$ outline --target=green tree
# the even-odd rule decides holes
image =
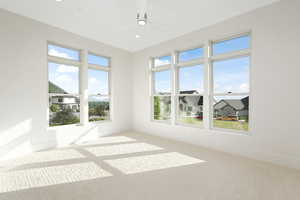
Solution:
[[[53,123],[58,124],[64,125],[71,124],[79,123],[79,121],[80,121],[78,117],[73,114],[71,109],[65,109],[61,111],[56,113],[55,117],[52,120]]]
[[[154,119],[159,120],[160,116],[160,101],[159,97],[154,97]]]
[[[55,104],[52,104],[50,107],[51,112],[56,112],[60,111],[60,109],[59,105]]]
[[[97,106],[96,105],[95,111],[96,115],[101,116],[105,116],[105,108],[106,106],[102,104]]]

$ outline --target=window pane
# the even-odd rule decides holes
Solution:
[[[93,69],[89,69],[88,72],[88,94],[91,95],[108,95],[109,93],[109,81],[108,74],[109,72],[98,70]]]
[[[213,44],[213,55],[215,55],[237,51],[250,48],[250,36],[248,35],[244,36],[243,36],[229,40],[221,41],[223,42],[218,42]]]
[[[109,97],[97,96],[89,96],[89,121],[96,121],[109,120],[110,118],[110,112]]]
[[[74,124],[79,123],[80,101],[78,94],[80,93],[78,88],[79,82],[79,71],[78,67],[63,65],[55,63],[48,63],[49,69],[49,82],[48,91],[50,95],[49,98],[49,115],[50,113],[49,120],[50,126],[56,126],[61,125]]]
[[[97,56],[93,54],[89,54],[88,57],[88,63],[91,64],[97,65],[104,66],[108,67],[109,65],[109,59],[105,57],[99,56]]]
[[[197,66],[185,67],[181,67],[179,70],[179,89],[181,94],[197,94],[202,93],[204,92],[203,81],[203,65],[195,65]]]
[[[215,96],[214,99],[214,113],[213,126],[217,128],[240,130],[246,131],[248,130],[249,116],[249,96]]]
[[[62,58],[74,60],[79,61],[80,59],[80,55],[79,51],[58,46],[49,44],[48,47],[48,55],[54,56]]]
[[[196,59],[202,58],[204,54],[203,48],[195,48],[197,49],[193,49],[185,51],[179,53],[179,62],[184,62]]]
[[[249,91],[249,75],[250,61],[250,57],[241,57],[239,58],[231,59],[227,60],[219,61],[213,63],[214,86],[214,92],[217,93],[248,93]]]
[[[80,100],[78,95],[60,95],[58,94],[54,95],[54,94],[49,96],[49,125],[52,126],[56,126],[72,124],[76,124],[80,122]]]
[[[155,67],[160,66],[171,64],[171,56],[162,56],[164,57],[159,57],[154,59],[154,65]]]
[[[169,96],[161,97],[155,96],[154,99],[154,120],[168,120],[170,119],[171,109],[171,97]]]
[[[171,71],[169,70],[164,70],[166,71],[154,72],[155,92],[154,90],[155,94],[162,94],[160,95],[166,94],[170,94],[171,92]]]
[[[49,93],[70,94],[79,94],[79,68],[74,66],[71,66],[49,62],[48,65],[49,88]]]
[[[179,109],[179,113],[178,119],[180,122],[185,123],[197,125],[202,125],[203,119],[203,96],[180,96],[179,99],[178,103]]]

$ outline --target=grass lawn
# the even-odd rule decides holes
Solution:
[[[180,117],[179,120],[179,122],[190,124],[197,125],[199,126],[203,124],[203,121],[194,117]]]
[[[237,130],[248,131],[248,122],[231,121],[215,120],[213,122],[214,127],[218,128],[231,129]]]

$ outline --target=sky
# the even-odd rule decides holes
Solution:
[[[213,64],[214,86],[214,92],[217,93],[249,93],[249,79],[250,61],[250,57],[246,56],[222,61],[214,62]],[[203,67],[204,66],[200,65],[195,66],[180,68],[179,73],[179,88],[181,91],[186,90],[196,90],[200,93],[203,93]],[[250,36],[244,36],[229,40],[213,44],[213,55],[217,55],[230,52],[250,48]],[[166,92],[170,91],[171,82],[170,79],[170,71],[156,72],[155,75],[155,87],[156,93],[161,92]],[[203,50],[204,49],[200,48],[182,52],[179,55],[179,61],[183,62],[203,57]],[[164,56],[156,59],[155,62],[156,66],[170,63],[172,57],[168,56]]]
[[[79,94],[79,67],[60,64],[49,62],[48,65],[49,81],[50,81],[61,88],[67,92],[71,94]],[[88,74],[88,95],[97,95],[99,94],[104,95],[108,95],[108,72],[93,69],[89,69]],[[52,45],[49,45],[48,48],[49,55],[55,56],[63,58],[70,59],[78,61],[80,60],[80,55],[79,51],[64,48]],[[90,54],[88,58],[89,63],[94,64],[105,66],[109,66],[109,60],[106,58],[97,56]]]
[[[245,93],[249,92],[249,79],[250,57],[242,57],[228,60],[215,62],[213,63],[214,85],[214,93],[226,93],[230,92]],[[49,80],[63,89],[68,93],[77,94],[79,93],[79,68],[77,67],[53,63],[49,63]],[[203,93],[203,65],[197,65],[181,68],[179,71],[179,88],[181,91],[188,90],[197,90],[199,93]],[[90,69],[88,73],[88,81],[89,95],[101,94],[104,95],[108,94],[108,72]],[[216,55],[237,50],[245,49],[250,47],[250,37],[248,36],[241,37],[213,44],[213,54]],[[155,73],[155,89],[156,93],[171,91],[171,73],[170,70]],[[49,55],[80,61],[80,51],[60,47],[53,45],[48,45],[48,49]],[[186,51],[180,52],[179,57],[179,61],[183,62],[203,57],[203,47]],[[104,57],[88,54],[88,60],[90,64],[96,64],[104,66],[109,66],[109,59]],[[159,66],[171,63],[172,57],[170,56],[165,56],[155,59],[155,66]]]

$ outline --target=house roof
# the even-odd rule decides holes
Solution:
[[[214,108],[217,109],[221,109],[227,105],[231,106],[232,107],[236,110],[245,110],[243,109],[247,110],[249,106],[249,97],[246,97],[240,100],[241,99],[224,99],[215,104]]]
[[[180,94],[198,94],[198,91],[196,90],[188,90],[184,91],[180,91]]]

